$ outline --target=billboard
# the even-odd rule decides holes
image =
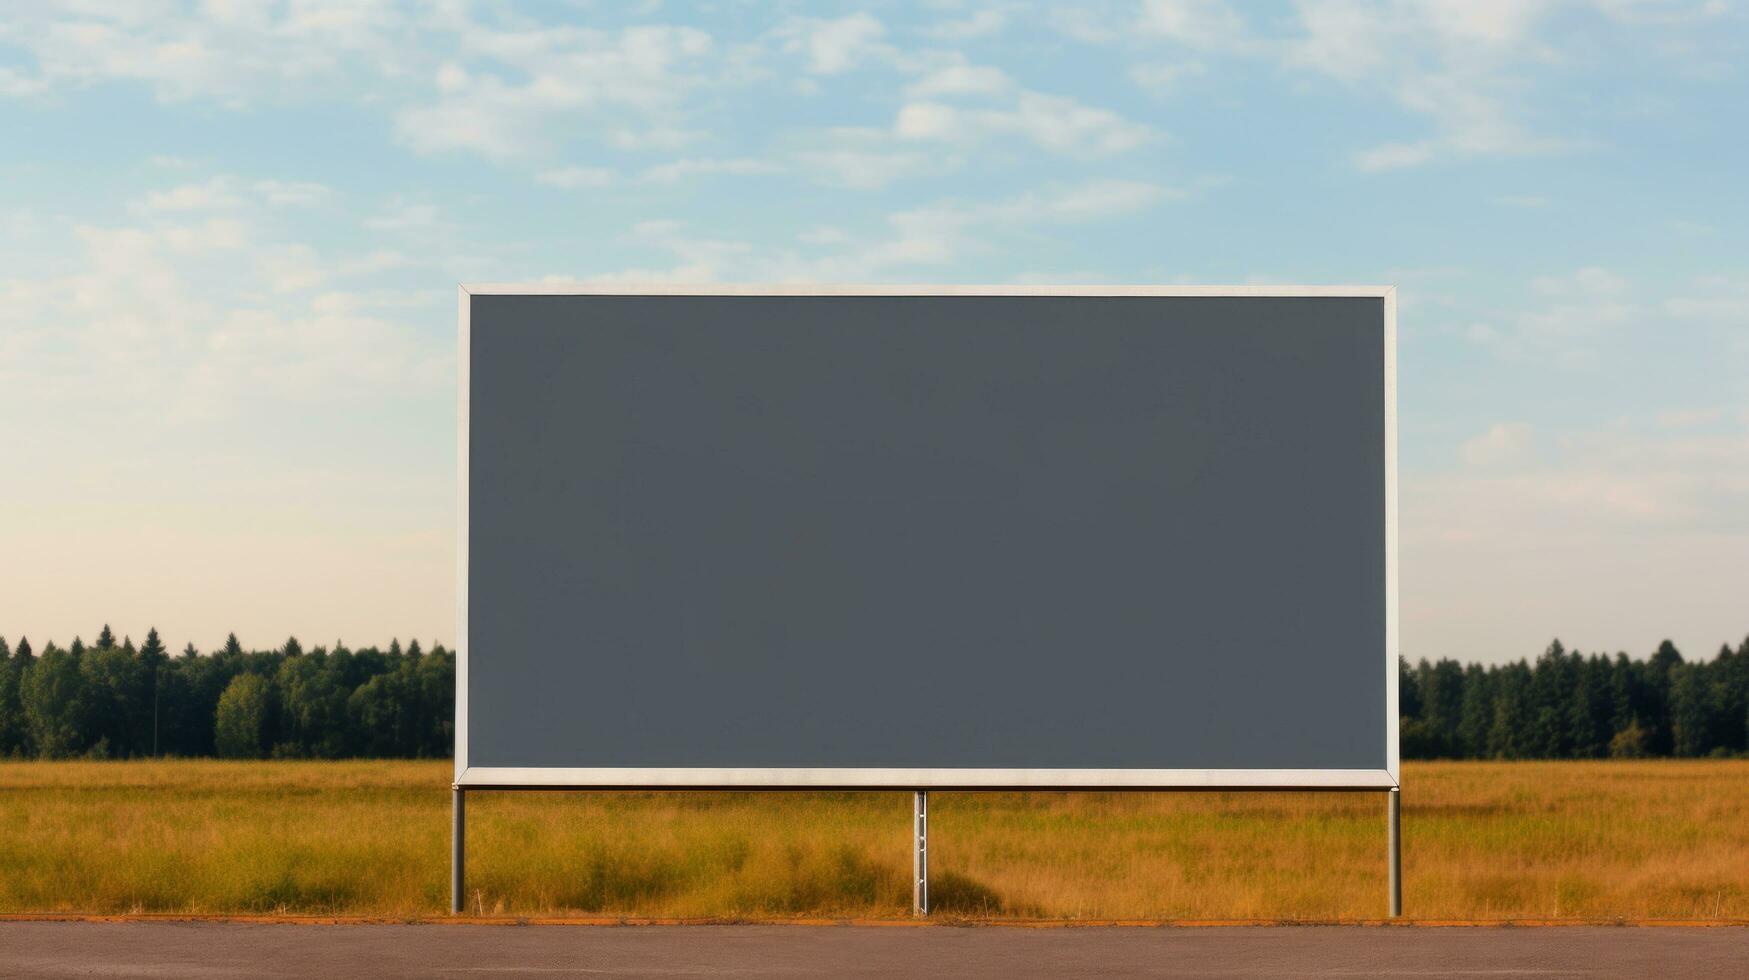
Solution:
[[[461,291],[456,784],[463,787],[1252,788],[1388,789],[1397,785],[1394,291],[1387,287],[614,287],[465,285]]]

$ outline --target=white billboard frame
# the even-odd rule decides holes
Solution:
[[[1394,286],[1100,286],[708,284],[632,285],[463,283],[458,290],[458,449],[457,602],[454,789],[723,789],[746,790],[858,789],[879,790],[1343,790],[1396,791],[1400,785],[1398,734],[1398,543],[1396,291]],[[1386,673],[1386,766],[1380,769],[1109,769],[480,767],[468,763],[468,515],[471,301],[475,295],[902,297],[1061,297],[1378,298],[1383,308],[1385,523],[1385,636],[1382,665]]]

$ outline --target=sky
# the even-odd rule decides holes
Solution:
[[[248,646],[454,638],[456,287],[458,281],[1395,284],[1399,290],[1402,648],[1407,656],[1495,662],[1535,656],[1556,636],[1569,647],[1644,655],[1669,636],[1692,658],[1749,635],[1749,13],[1742,4],[1651,0],[1217,3],[624,4],[44,1],[0,9],[0,634],[65,644],[102,627],[213,649],[234,629]]]

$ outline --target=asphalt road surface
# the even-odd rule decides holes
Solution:
[[[1090,928],[709,926],[647,927],[405,925],[279,925],[203,922],[0,922],[0,977],[116,977],[240,978],[250,977],[496,978],[507,977],[768,977],[825,976],[1302,978],[1310,977],[1515,978],[1749,978],[1749,928],[1399,928],[1363,927]]]

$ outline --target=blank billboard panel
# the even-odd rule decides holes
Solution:
[[[651,292],[463,287],[457,782],[465,786],[1030,787],[1264,786],[1382,788],[1396,785],[1394,293],[1380,289],[696,288]]]

